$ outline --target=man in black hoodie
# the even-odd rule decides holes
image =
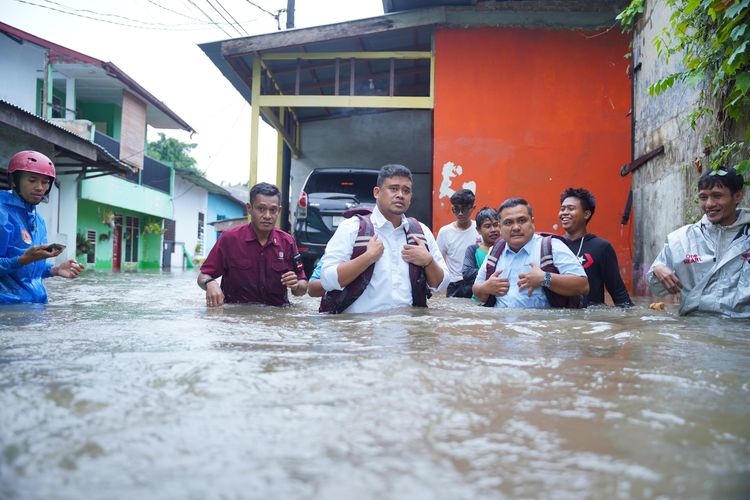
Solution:
[[[566,243],[572,252],[577,256],[587,275],[590,287],[589,293],[587,297],[589,305],[605,304],[604,291],[605,285],[615,304],[621,307],[632,307],[633,305],[619,272],[617,256],[612,246],[608,241],[587,232],[587,225],[594,213],[596,205],[596,200],[592,193],[585,189],[568,188],[560,194],[561,205],[558,217],[565,232]]]

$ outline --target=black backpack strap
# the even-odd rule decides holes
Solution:
[[[374,263],[367,268],[353,281],[342,290],[327,291],[321,299],[321,303],[319,308],[319,312],[325,312],[335,314],[341,313],[354,303],[362,294],[369,284],[373,274],[375,264]],[[374,234],[374,228],[369,214],[355,214],[359,219],[359,226],[357,235],[353,247],[351,260],[365,253],[367,244]]]
[[[559,271],[554,263],[552,252],[552,235],[546,234],[542,236],[541,250],[540,257],[540,262],[539,267],[544,271],[559,274]]]
[[[425,270],[420,266],[409,263],[409,276],[411,285],[412,297],[412,305],[416,307],[427,307],[427,299],[432,295],[427,284],[427,280]],[[407,217],[407,227],[404,228],[406,235],[407,244],[416,245],[417,241],[421,241],[427,248],[427,241],[420,223],[414,217]]]
[[[487,257],[486,275],[484,279],[488,279],[496,270],[498,261],[506,246],[506,241],[498,239],[490,250],[490,252]],[[496,303],[496,298],[494,295],[490,295],[487,300],[483,305],[486,307],[494,307]]]
[[[554,263],[552,249],[552,239],[555,238],[565,241],[563,237],[552,233],[536,233],[542,236],[542,240],[540,252],[540,267],[543,271],[555,274],[560,274],[558,269]],[[566,296],[560,295],[547,288],[542,288],[550,304],[554,308],[582,308],[586,307],[586,301],[584,296]]]

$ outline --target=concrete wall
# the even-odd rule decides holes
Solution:
[[[7,101],[31,113],[36,113],[37,109],[36,80],[44,78],[45,52],[43,48],[27,42],[19,43],[4,35],[0,35],[0,75],[2,75],[2,83],[0,87],[0,99]]]
[[[477,196],[477,207],[487,206],[497,207],[508,197],[523,197],[533,204],[536,230],[563,232],[558,229],[559,195],[567,187],[583,187],[592,191],[600,200],[588,230],[610,241],[617,252],[622,276],[628,281],[630,266],[630,237],[620,224],[631,181],[620,176],[619,168],[630,160],[630,86],[627,73],[628,38],[615,29],[604,32],[587,32],[559,29],[488,28],[454,29],[442,28],[435,35],[435,73],[433,221],[437,228],[453,220],[449,198],[459,188],[473,189]]]
[[[174,199],[175,241],[182,242],[190,257],[204,258],[207,254],[206,245],[209,231],[213,232],[212,227],[207,225],[208,219],[208,194],[205,189],[185,180],[180,175],[175,175],[174,190]],[[204,213],[204,242],[203,249],[198,255],[195,251],[198,240],[198,212]],[[176,246],[171,258],[172,267],[182,267],[183,253],[181,245]]]
[[[220,217],[223,219],[231,219],[241,217],[245,214],[244,205],[229,199],[224,196],[212,193],[208,193],[206,221],[208,223],[216,221]],[[206,225],[205,243],[206,243],[205,255],[207,255],[217,240],[217,232],[214,227]]]
[[[123,208],[123,209],[146,214],[160,218],[173,219],[172,197],[168,194],[145,186],[126,181],[114,176],[103,176],[81,181],[81,198]]]
[[[699,90],[680,83],[658,96],[650,96],[647,89],[650,85],[679,68],[680,56],[673,56],[668,66],[658,56],[652,40],[664,29],[669,27],[670,12],[663,3],[649,1],[634,31],[633,42],[633,66],[641,65],[633,76],[634,96],[633,108],[635,120],[634,155],[637,158],[663,145],[666,153],[651,160],[632,174],[634,242],[633,257],[633,291],[637,294],[651,294],[644,276],[662,246],[668,233],[686,223],[696,220],[700,214],[696,199],[698,174],[693,160],[704,157],[702,137],[707,133],[710,124],[704,121],[693,131],[685,118],[696,102]]]
[[[49,202],[38,205],[37,210],[44,219],[47,227],[48,241],[66,245],[66,250],[54,260],[58,264],[70,258],[75,258],[77,216],[78,192],[78,184],[75,175],[59,175],[57,181],[58,187],[53,187],[49,197]]]
[[[406,213],[431,226],[432,156],[432,111],[400,110],[359,115],[343,118],[317,121],[302,124],[301,137],[302,158],[292,161],[291,176],[291,200],[290,205],[293,215],[300,192],[307,177],[313,169],[327,167],[350,167],[378,169],[387,163],[398,163],[407,166],[414,174],[414,196],[411,209]]]

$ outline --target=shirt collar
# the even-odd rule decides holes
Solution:
[[[376,205],[373,210],[371,218],[374,226],[382,229],[388,225],[392,227],[392,223],[386,219],[382,213],[377,205]],[[402,227],[408,230],[408,221],[405,215],[403,213],[401,216],[401,224],[393,229],[398,229]]]
[[[509,253],[516,255],[522,253],[526,253],[527,255],[531,255],[531,248],[534,244],[535,240],[539,237],[535,232],[530,239],[518,252],[514,252],[509,245],[506,245],[504,252]]]
[[[246,225],[247,229],[247,233],[245,239],[246,242],[258,241],[257,235],[254,230],[253,225],[249,223]],[[272,244],[276,246],[279,246],[277,229],[274,227],[269,234],[267,245]]]

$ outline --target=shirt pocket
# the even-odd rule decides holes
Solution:
[[[271,273],[278,275],[279,277],[287,272],[292,270],[289,263],[284,260],[273,260],[270,266]]]

